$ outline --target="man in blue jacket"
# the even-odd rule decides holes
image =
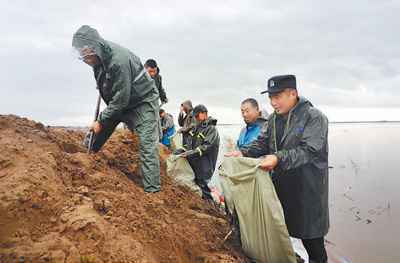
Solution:
[[[159,114],[161,122],[162,134],[162,136],[161,143],[169,148],[170,148],[171,144],[171,137],[174,135],[175,131],[175,127],[173,117],[172,115],[166,112],[165,111],[164,109],[160,109]]]
[[[247,126],[241,130],[239,137],[237,141],[237,149],[242,150],[255,140],[256,140],[262,130],[262,127],[266,124],[266,119],[261,114],[258,103],[254,98],[249,98],[244,100],[241,104],[241,110],[242,116]]]

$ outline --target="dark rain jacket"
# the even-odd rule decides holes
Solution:
[[[157,74],[153,77],[152,77],[154,80],[159,93],[159,96],[162,103],[167,103],[168,101],[165,89],[163,87],[162,82],[162,78],[158,71],[160,71],[158,67],[157,68]]]
[[[99,122],[105,125],[111,120],[120,119],[131,110],[146,102],[151,102],[158,99],[159,97],[155,83],[145,69],[139,58],[127,49],[112,42],[105,40],[98,34],[97,30],[85,25],[80,28],[73,36],[72,46],[78,49],[88,46],[95,49],[96,54],[101,59],[101,64],[93,67],[96,82],[101,95],[107,106],[101,113],[99,117]]]
[[[189,131],[195,126],[195,119],[193,115],[193,108],[192,104],[190,100],[189,100],[182,102],[182,106],[186,109],[187,113],[186,115],[184,112],[180,112],[178,116],[178,123],[181,128],[177,131],[182,133],[182,143],[184,147],[186,147],[188,138],[189,137],[188,132]]]
[[[244,156],[253,157],[258,157],[269,154],[276,154],[279,160],[278,164],[272,174],[276,191],[282,205],[289,234],[294,237],[304,239],[310,239],[324,236],[328,233],[329,225],[328,192],[328,118],[304,98],[299,98],[297,105],[291,110],[288,116],[285,129],[281,141],[276,140],[277,134],[275,122],[277,113],[270,114],[265,130],[249,147],[242,151]]]
[[[210,117],[206,120],[196,125],[193,129],[189,131],[189,135],[188,140],[187,149],[190,153],[187,157],[195,173],[196,177],[199,177],[203,180],[209,180],[212,176],[214,172],[216,165],[218,154],[219,149],[220,139],[216,126],[217,120]]]
[[[186,114],[182,112],[178,115],[178,123],[182,128],[179,130],[183,133],[186,133],[191,129],[194,127],[195,123],[194,117],[192,113],[193,109],[192,102],[189,100],[182,102],[182,106],[187,110],[187,114]]]

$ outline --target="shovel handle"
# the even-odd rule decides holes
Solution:
[[[98,118],[100,110],[101,97],[100,93],[99,93],[96,104],[96,107],[94,115],[94,122],[98,120]],[[90,131],[88,147],[87,152],[88,154],[91,153],[94,137],[94,131]]]

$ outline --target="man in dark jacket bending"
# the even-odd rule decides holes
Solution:
[[[195,183],[201,188],[203,200],[204,199],[212,200],[211,192],[208,186],[208,184],[214,172],[216,165],[218,155],[220,140],[218,132],[215,126],[218,120],[208,117],[208,109],[203,105],[197,105],[193,110],[193,114],[196,119],[197,125],[188,132],[189,133],[186,151],[181,154],[181,156],[187,158],[188,161],[195,174]]]
[[[268,93],[275,112],[269,116],[267,126],[258,139],[242,150],[226,154],[226,156],[243,156],[257,158],[263,156],[260,167],[271,172],[276,191],[282,205],[289,234],[293,237],[301,239],[307,251],[311,262],[327,263],[327,256],[324,244],[324,236],[328,233],[329,225],[328,194],[328,120],[324,114],[313,106],[307,99],[298,96],[295,76],[290,75],[272,77],[268,82],[268,90],[262,93]]]

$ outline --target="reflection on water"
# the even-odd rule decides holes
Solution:
[[[353,124],[331,124],[329,141],[330,147],[330,213],[331,227],[327,239],[330,247],[334,252],[344,256],[352,262],[400,262],[399,248],[400,244],[397,239],[400,235],[400,172],[398,171],[400,162],[400,123],[371,123],[365,124],[355,123]],[[241,126],[234,125],[230,126],[217,126],[222,139],[230,137],[237,138]]]

